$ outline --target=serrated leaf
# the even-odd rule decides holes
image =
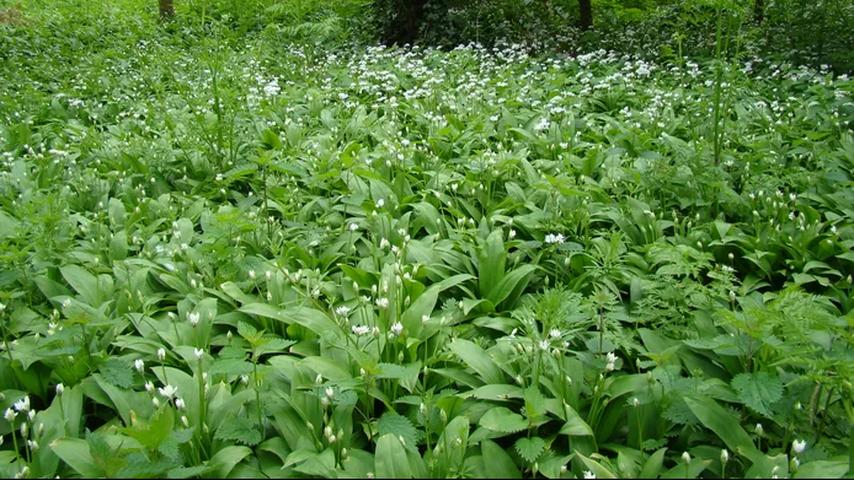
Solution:
[[[732,387],[736,390],[739,400],[756,412],[768,417],[772,417],[771,405],[782,397],[783,389],[783,385],[777,376],[772,376],[765,372],[758,372],[756,373],[743,373],[735,376],[732,381]]]
[[[377,425],[379,435],[391,434],[395,435],[398,439],[403,439],[403,446],[409,449],[414,449],[418,440],[417,431],[409,419],[392,411],[386,411],[380,418]]]
[[[516,452],[524,459],[530,463],[532,463],[536,461],[545,449],[545,441],[539,437],[526,438],[524,437],[517,440],[514,445]]]
[[[220,425],[213,437],[220,440],[232,441],[250,446],[256,445],[262,441],[262,435],[258,427],[257,421],[244,417],[236,416],[226,420]]]
[[[124,389],[129,389],[133,384],[133,373],[131,364],[127,360],[116,358],[109,358],[100,365],[99,370],[102,377],[110,384]]]
[[[485,413],[479,421],[479,425],[490,430],[499,432],[512,433],[524,430],[528,427],[528,422],[520,415],[504,407],[494,407]]]

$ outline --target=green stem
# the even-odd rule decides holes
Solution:
[[[258,369],[257,360],[253,355],[253,371],[255,379],[255,392],[256,402],[258,410],[258,422],[259,428],[263,436],[264,431],[263,412],[260,394],[260,380],[258,374]]]

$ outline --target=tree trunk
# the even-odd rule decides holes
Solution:
[[[765,4],[764,0],[754,0],[754,20],[757,25],[762,24],[764,17],[764,10]]]
[[[579,28],[582,30],[587,30],[591,28],[593,24],[592,11],[591,0],[579,0],[579,7],[580,13]]]
[[[387,44],[395,44],[399,45],[412,44],[417,37],[422,21],[427,0],[395,0],[396,7],[394,17],[388,25],[385,34],[385,40]]]
[[[173,0],[159,0],[159,11],[161,19],[169,19],[174,17],[174,11]]]

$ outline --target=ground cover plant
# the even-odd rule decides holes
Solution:
[[[842,477],[852,472],[854,272],[854,84],[845,74],[773,61],[719,39],[715,56],[652,59],[605,49],[575,54],[532,51],[525,45],[396,48],[352,43],[338,27],[349,9],[321,18],[306,5],[267,13],[304,19],[301,27],[272,23],[256,28],[224,2],[176,2],[176,19],[159,23],[154,2],[49,0],[23,6],[0,2],[0,59],[0,475],[23,477],[600,477]]]

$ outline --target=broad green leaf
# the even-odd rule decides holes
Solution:
[[[689,464],[681,463],[681,462],[662,474],[660,478],[666,479],[673,478],[687,478],[689,479],[698,477],[712,462],[711,460],[692,459]]]
[[[742,455],[755,462],[764,456],[753,444],[752,440],[740,425],[740,420],[722,407],[713,400],[706,397],[695,397],[685,395],[684,400],[691,411],[704,426],[716,434],[730,450]]]
[[[849,462],[846,460],[817,460],[802,464],[794,474],[792,478],[842,478],[847,473],[851,473],[849,470]]]
[[[486,296],[497,308],[501,303],[507,301],[510,306],[520,295],[527,285],[530,275],[538,268],[533,265],[523,265],[504,276]]]
[[[595,476],[597,478],[618,478],[617,474],[613,472],[595,460],[592,459],[585,456],[580,453],[576,452],[576,456],[581,460],[585,467],[591,471]]]
[[[487,478],[521,478],[521,475],[512,458],[506,451],[494,442],[490,440],[483,440],[481,443],[481,450],[484,460],[484,468]]]
[[[50,447],[58,457],[72,468],[81,476],[92,478],[98,478],[103,477],[103,473],[98,469],[90,452],[90,448],[89,444],[86,440],[75,438],[66,438],[53,441],[50,445]]]
[[[500,369],[483,349],[470,341],[457,338],[449,346],[450,350],[462,359],[465,365],[470,367],[481,376],[485,383],[496,384],[504,383],[504,376]]]
[[[385,434],[378,439],[374,456],[375,466],[375,474],[377,478],[413,478],[406,451],[398,438],[392,434]]]
[[[63,277],[80,296],[82,301],[93,307],[98,307],[100,304],[101,292],[99,292],[99,287],[97,278],[92,274],[83,268],[77,265],[68,265],[60,269]]]
[[[207,464],[212,468],[211,476],[222,478],[227,477],[229,473],[233,470],[235,466],[252,453],[251,449],[244,446],[227,446],[214,454]]]
[[[503,241],[503,232],[500,230],[494,230],[487,238],[478,252],[479,274],[479,288],[482,296],[492,299],[488,294],[493,291],[502,279],[505,271],[506,253]],[[498,303],[493,300],[493,303]]]
[[[315,372],[334,382],[340,382],[352,380],[352,376],[349,372],[345,370],[341,364],[337,363],[330,359],[316,356],[308,357],[300,361],[299,364],[306,366]]]
[[[467,398],[471,397],[483,400],[493,400],[504,401],[514,399],[523,398],[524,392],[522,388],[516,385],[504,384],[492,384],[485,385],[461,394],[462,398]]]
[[[641,478],[658,478],[659,475],[663,466],[663,461],[667,448],[661,448],[652,454],[645,462],[638,477]]]
[[[560,412],[566,417],[564,426],[561,429],[559,433],[570,436],[591,436],[595,434],[592,429],[588,424],[578,413],[575,409],[568,404],[564,403],[560,408]]]

